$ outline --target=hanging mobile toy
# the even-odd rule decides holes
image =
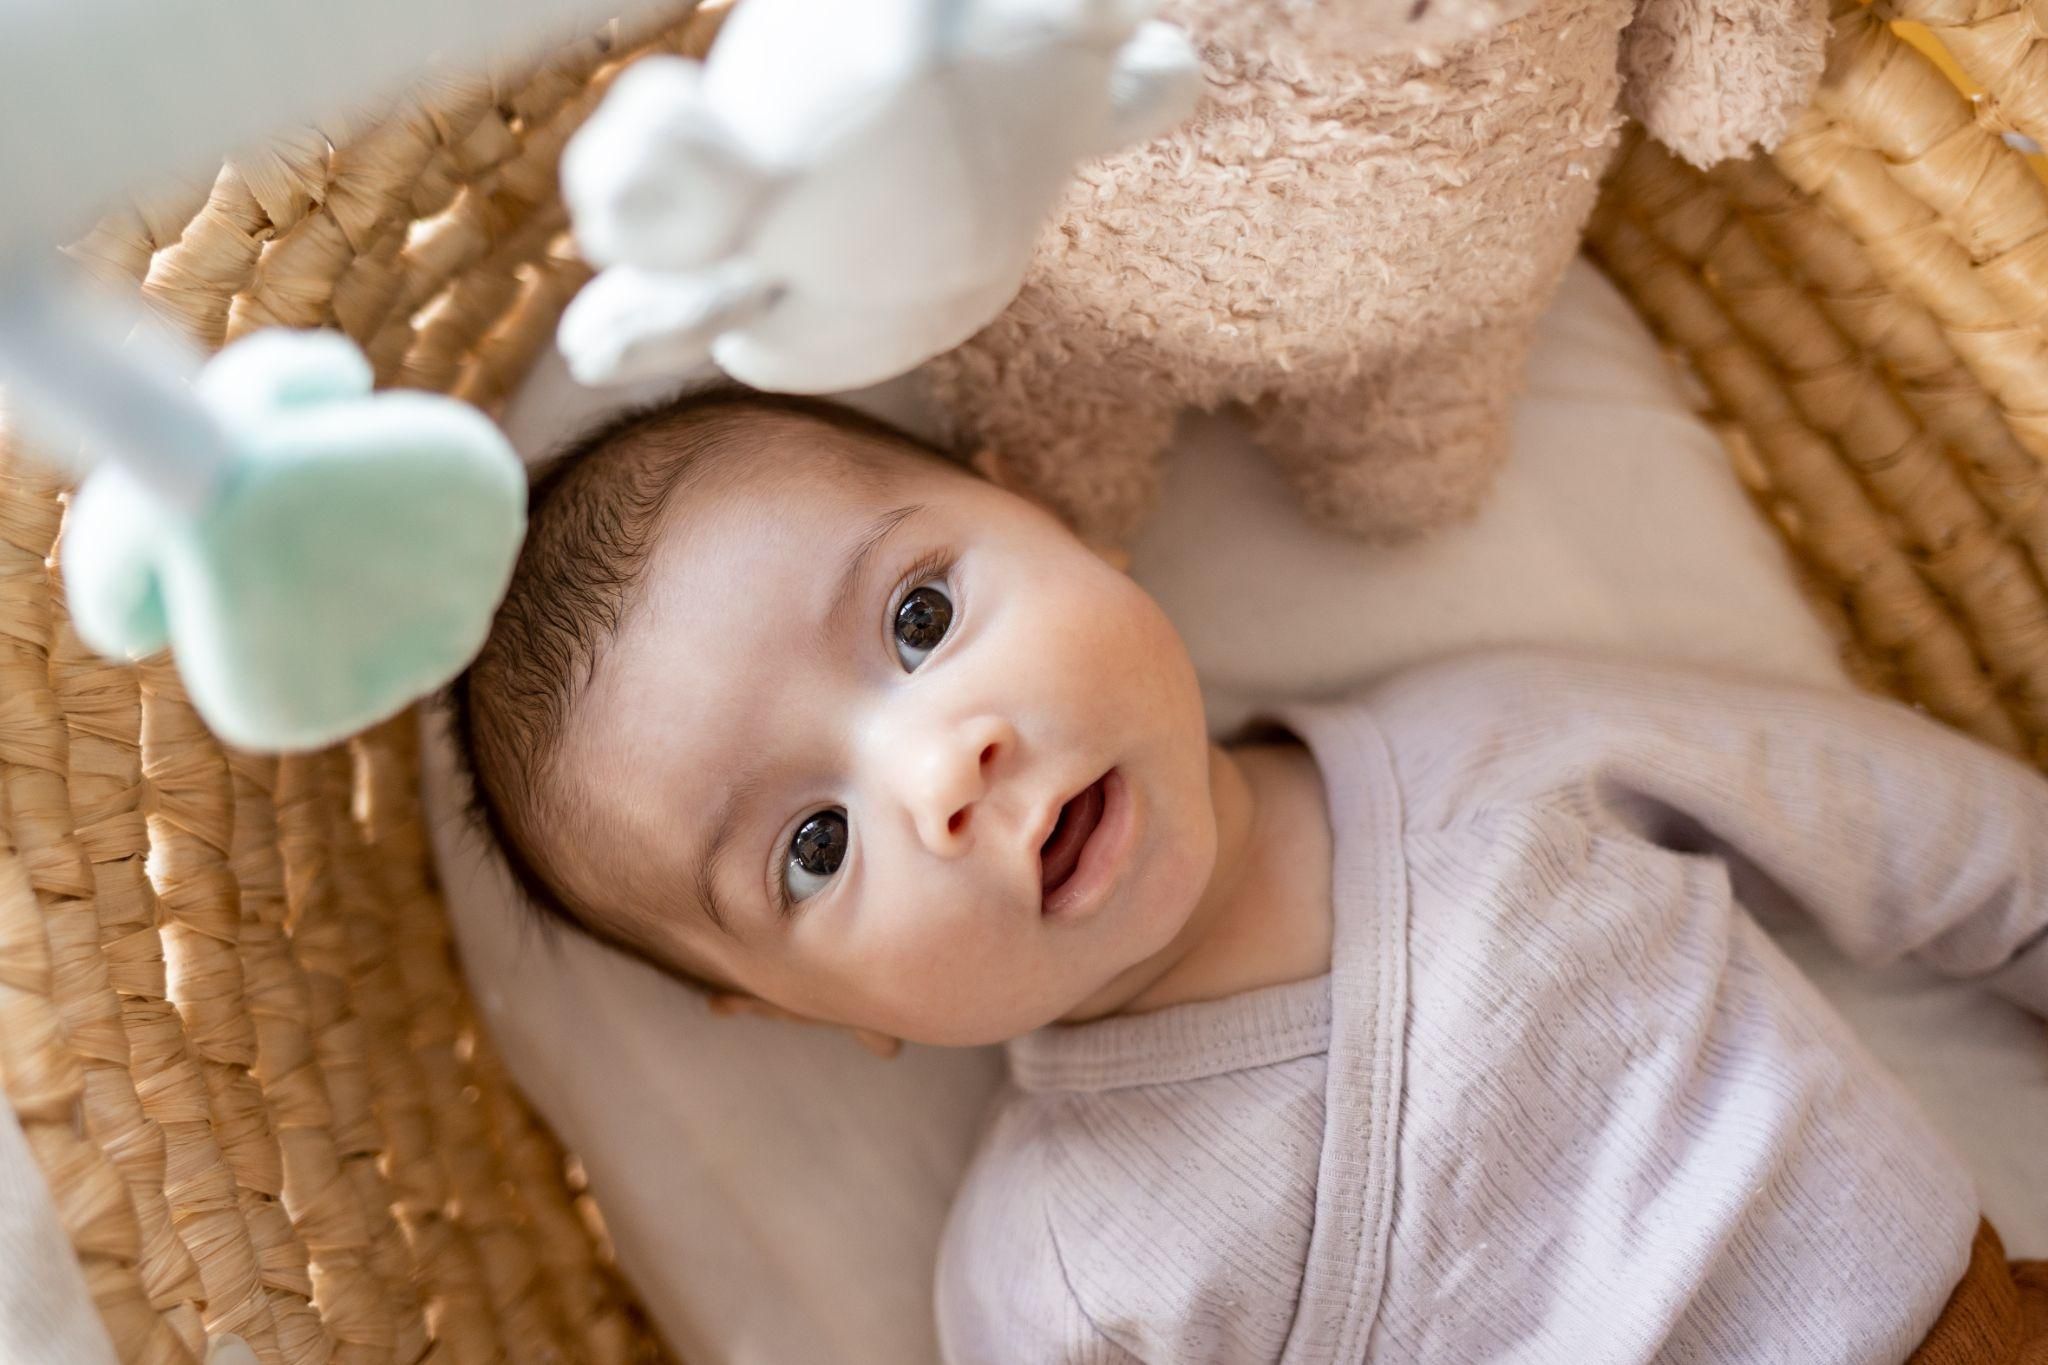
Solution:
[[[1197,56],[1180,30],[1150,20],[1150,0],[749,0],[729,16],[706,62],[649,57],[627,70],[563,155],[563,187],[581,252],[603,270],[566,309],[557,339],[574,375],[595,384],[684,371],[710,358],[734,378],[759,388],[796,392],[840,391],[888,379],[965,340],[998,314],[1020,287],[1035,238],[1077,161],[1156,136],[1191,114],[1202,86]]]
[[[0,368],[10,387],[10,410],[41,454],[64,460],[85,477],[65,522],[63,552],[67,599],[80,639],[105,656],[138,659],[171,645],[193,704],[222,740],[251,749],[317,748],[362,729],[450,679],[481,646],[524,532],[524,471],[503,435],[482,413],[456,400],[412,392],[371,394],[371,368],[353,343],[336,332],[261,331],[227,347],[205,365],[145,317],[84,293],[67,291],[41,270],[0,271]]]
[[[329,744],[385,717],[453,676],[482,643],[523,535],[525,479],[508,442],[479,411],[454,400],[417,393],[371,394],[371,367],[338,332],[259,332],[209,361],[144,314],[138,300],[94,296],[52,247],[77,235],[128,187],[166,173],[200,174],[219,164],[216,152],[356,108],[365,90],[397,90],[432,60],[460,67],[523,63],[613,18],[638,26],[673,0],[354,0],[347,4],[219,5],[206,0],[107,0],[93,5],[15,5],[0,45],[0,87],[37,117],[0,121],[0,158],[11,192],[0,212],[0,385],[21,452],[84,476],[65,521],[62,566],[74,624],[87,645],[116,658],[142,657],[170,644],[194,706],[221,739],[246,748],[281,751]]]

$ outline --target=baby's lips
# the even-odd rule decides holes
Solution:
[[[1090,840],[1098,829],[1105,807],[1104,778],[1099,778],[1063,805],[1053,831],[1040,850],[1042,892],[1050,891],[1065,883],[1077,869]]]

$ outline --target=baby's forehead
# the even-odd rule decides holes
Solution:
[[[622,736],[619,725],[643,698],[633,695],[660,679],[665,690],[694,692],[705,705],[686,709],[708,713],[764,675],[792,662],[784,625],[825,601],[850,560],[878,533],[943,495],[945,483],[974,477],[934,455],[857,432],[772,412],[751,420],[698,476],[679,482],[665,506],[642,568],[594,662],[568,728],[590,741],[604,737],[616,757]]]
[[[751,487],[795,497],[838,491],[873,492],[900,480],[942,476],[951,462],[884,431],[839,425],[814,415],[766,409],[745,410],[725,415],[710,439],[702,443],[703,487]]]
[[[926,503],[976,476],[947,457],[877,435],[841,429],[787,414],[767,413],[750,418],[748,428],[734,433],[697,477],[680,480],[663,509],[648,560],[648,583],[680,572],[704,573],[709,556],[768,552],[784,559],[821,562],[839,539],[860,534],[884,507]],[[787,532],[800,525],[805,533],[793,539]]]

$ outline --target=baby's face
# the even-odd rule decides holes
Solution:
[[[574,879],[641,908],[630,932],[660,959],[693,966],[789,1011],[918,1041],[966,1046],[1012,1037],[1070,1013],[1169,946],[1203,892],[1217,855],[1208,745],[1193,668],[1176,633],[1148,595],[1035,506],[962,472],[895,450],[859,465],[818,448],[860,437],[800,430],[778,440],[805,448],[740,462],[678,498],[642,586],[564,737],[563,764],[596,808],[601,835],[570,851]]]

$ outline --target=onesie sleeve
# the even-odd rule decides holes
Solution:
[[[1306,1294],[1332,1292],[1308,1277],[1325,1134],[1329,989],[1319,979],[1086,1024],[1034,1051],[1030,1038],[1012,1046],[1013,1070],[1025,1078],[1000,1096],[949,1214],[938,1257],[935,1311],[942,1356],[954,1365],[1260,1365],[1285,1357]]]
[[[1721,855],[1739,895],[1745,878],[1764,877],[1811,915],[1840,950],[1863,965],[1878,966],[1909,955],[1948,975],[1975,979],[2037,1014],[2048,1015],[2048,779],[2012,758],[1895,702],[1849,693],[1750,681],[1729,675],[1547,653],[1519,653],[1445,666],[1405,683],[1391,707],[1417,726],[1429,712],[1464,740],[1452,749],[1438,743],[1432,775],[1479,802],[1508,795],[1562,801],[1593,823],[1684,852]]]
[[[1051,1229],[1042,1154],[1028,1114],[1015,1105],[1001,1109],[968,1171],[948,1218],[936,1270],[934,1307],[942,1357],[947,1365],[1143,1365],[1142,1358],[1110,1338],[1089,1316],[1070,1283]]]

